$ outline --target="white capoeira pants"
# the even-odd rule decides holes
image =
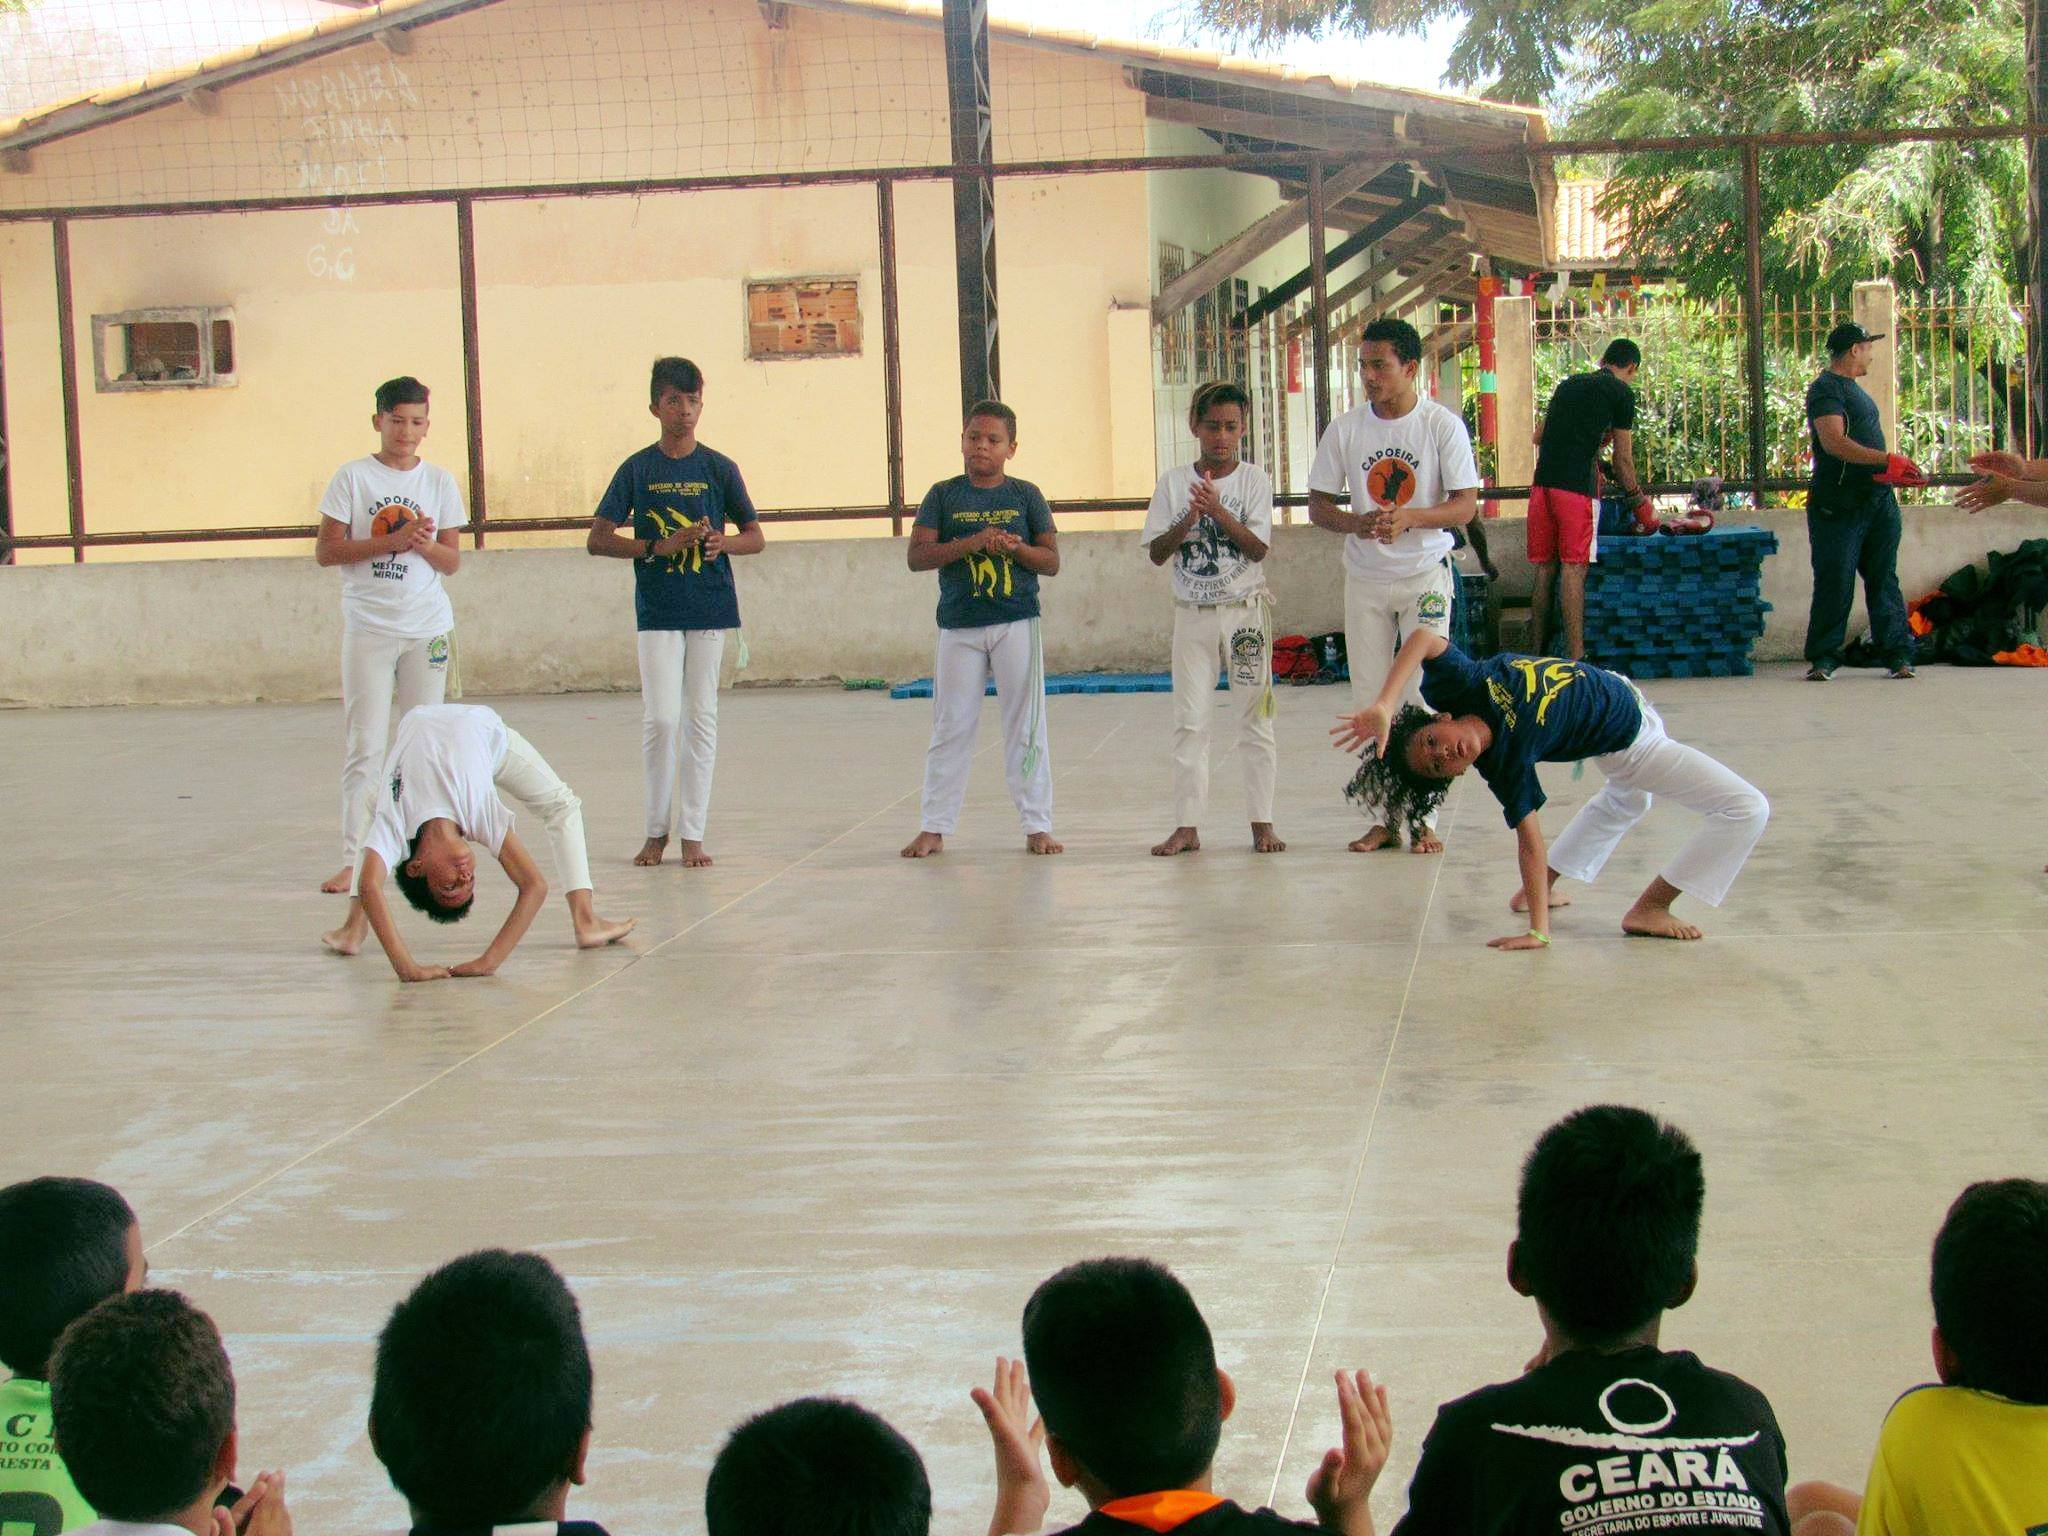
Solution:
[[[643,699],[643,746],[647,838],[666,838],[673,829],[679,839],[700,842],[705,838],[717,746],[718,683],[725,636],[723,629],[641,631],[638,636],[638,657]],[[681,787],[679,811],[675,803],[678,779]]]
[[[1667,797],[1705,817],[1704,822],[1662,871],[1662,877],[1679,891],[1717,908],[1766,827],[1770,808],[1764,795],[1731,770],[1705,754],[1669,738],[1657,710],[1644,701],[1642,727],[1628,749],[1592,759],[1607,781],[1581,809],[1549,849],[1548,865],[1562,877],[1592,882],[1625,834],[1650,810],[1654,795]]]
[[[354,869],[359,857],[363,804],[376,787],[389,747],[391,721],[418,706],[443,703],[451,633],[410,640],[344,628],[342,647],[342,693],[345,721],[345,755],[341,778],[343,864]]]
[[[1404,640],[1419,627],[1449,639],[1457,579],[1447,560],[1419,575],[1389,582],[1365,579],[1347,569],[1345,589],[1345,624],[1346,652],[1354,710],[1362,710],[1374,702]],[[1419,669],[1393,710],[1397,715],[1406,704],[1422,705]],[[1438,822],[1435,812],[1425,819],[1432,830]]]
[[[1270,602],[1262,595],[1239,602],[1204,606],[1176,602],[1172,654],[1174,717],[1173,786],[1176,826],[1197,827],[1207,804],[1210,778],[1210,747],[1219,663],[1228,678],[1230,710],[1236,721],[1236,743],[1242,762],[1248,820],[1268,824],[1273,818],[1277,749],[1272,707]]]
[[[993,674],[1003,723],[1007,783],[1026,835],[1051,831],[1052,787],[1041,646],[1036,620],[1019,620],[993,626],[938,630],[933,692],[934,726],[926,762],[921,809],[921,829],[947,836],[955,830],[967,787],[986,684]]]
[[[557,888],[564,893],[592,889],[580,800],[523,735],[506,726],[507,751],[493,778],[496,789],[540,823],[549,848]],[[357,808],[358,837],[367,829],[368,819],[374,812],[378,786],[374,783]],[[360,880],[360,859],[350,894],[357,894]]]

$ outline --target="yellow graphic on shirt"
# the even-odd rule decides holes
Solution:
[[[648,515],[655,527],[658,539],[710,522],[709,516],[699,521],[672,507],[648,509]],[[664,557],[669,563],[671,569],[679,573],[700,573],[704,567],[703,545],[700,540],[679,553]]]
[[[971,585],[971,595],[978,598],[1010,598],[1014,590],[1014,565],[1008,556],[995,556],[985,553],[969,554],[966,559]]]
[[[1547,658],[1518,658],[1510,663],[1512,669],[1522,677],[1524,688],[1523,701],[1536,701],[1536,719],[1539,724],[1545,723],[1548,709],[1557,696],[1580,676],[1580,667],[1566,660]]]

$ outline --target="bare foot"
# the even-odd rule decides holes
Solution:
[[[710,867],[714,862],[700,840],[678,839],[678,852],[682,866],[686,868]]]
[[[902,857],[912,859],[922,859],[938,855],[943,852],[943,835],[928,831],[921,831],[916,837],[900,851]]]
[[[1376,851],[1397,844],[1394,835],[1385,825],[1374,824],[1366,833],[1348,845],[1349,851],[1362,853]]]
[[[321,943],[333,953],[344,956],[355,956],[361,949],[365,935],[366,924],[351,922],[321,935]]]
[[[1169,837],[1151,848],[1151,853],[1156,856],[1167,857],[1186,852],[1199,851],[1200,847],[1197,829],[1190,826],[1176,827]]]
[[[1253,822],[1251,826],[1254,851],[1260,853],[1275,853],[1285,851],[1287,845],[1277,834],[1271,822]]]
[[[597,948],[619,942],[636,927],[637,919],[614,921],[592,915],[587,921],[579,920],[575,923],[575,935],[577,946],[583,949]]]
[[[1411,838],[1410,849],[1414,854],[1434,854],[1443,852],[1443,843],[1433,830],[1426,827],[1415,832]]]
[[[1055,840],[1049,832],[1040,832],[1027,835],[1026,846],[1028,852],[1035,855],[1054,855],[1063,853],[1064,845]]]
[[[348,894],[352,881],[352,870],[345,865],[341,870],[323,882],[320,887],[320,892],[328,894]]]
[[[1552,910],[1572,904],[1573,898],[1567,893],[1560,892],[1557,886],[1553,883],[1548,894],[1547,905]],[[1510,910],[1517,913],[1525,913],[1530,909],[1526,889],[1519,889],[1510,899]]]
[[[1622,918],[1622,929],[1625,934],[1687,941],[1703,938],[1703,932],[1699,927],[1675,918],[1667,907],[1639,903]]]
[[[634,866],[645,867],[657,866],[662,862],[668,838],[650,836],[644,843],[642,849],[633,857]]]

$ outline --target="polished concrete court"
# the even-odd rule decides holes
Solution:
[[[625,1536],[693,1530],[719,1434],[745,1412],[806,1391],[855,1395],[896,1421],[928,1458],[945,1531],[980,1532],[990,1468],[969,1387],[1018,1344],[1017,1315],[1036,1281],[1075,1257],[1140,1251],[1173,1264],[1205,1307],[1241,1396],[1218,1466],[1221,1489],[1289,1511],[1335,1427],[1329,1371],[1364,1364],[1391,1383],[1399,1443],[1377,1507],[1392,1516],[1437,1401],[1517,1370],[1539,1340],[1533,1311],[1502,1280],[1519,1157],[1546,1122],[1587,1101],[1632,1101],[1676,1119],[1705,1150],[1710,1196],[1698,1299],[1667,1322],[1666,1341],[1754,1379],[1775,1401],[1798,1475],[1857,1481],[1885,1407],[1927,1369],[1926,1249],[1947,1202],[1971,1178],[2047,1171],[2048,675],[1930,669],[1909,686],[1849,672],[1823,689],[1780,669],[1750,681],[1652,684],[1673,734],[1721,757],[1769,793],[1775,819],[1705,944],[1624,941],[1616,919],[1687,822],[1661,809],[1558,924],[1551,952],[1499,955],[1514,843],[1476,778],[1454,792],[1443,859],[1348,855],[1343,762],[1322,745],[1339,689],[1282,693],[1281,857],[1246,850],[1235,758],[1220,760],[1205,851],[1167,862],[1144,852],[1163,831],[1170,701],[1162,696],[1054,699],[1050,716],[1064,857],[1024,856],[991,750],[952,851],[923,867],[895,857],[912,831],[929,707],[872,694],[741,691],[724,700],[710,871],[628,868],[641,836],[638,699],[616,695],[492,700],[584,796],[602,910],[641,920],[626,948],[578,954],[556,900],[499,978],[400,988],[377,953],[343,962],[315,942],[343,906],[314,887],[333,867],[339,706],[0,713],[9,808],[0,864],[0,1073],[10,1100],[0,1178],[63,1170],[112,1180],[137,1204],[158,1281],[185,1289],[223,1323],[241,1382],[245,1465],[286,1466],[302,1531],[387,1530],[404,1519],[363,1438],[372,1340],[389,1306],[429,1265],[484,1244],[543,1249],[574,1281],[596,1352],[599,1388],[592,1480],[571,1506]],[[468,929],[407,927],[422,957],[463,958],[482,948],[509,889],[492,874]],[[1551,772],[1550,831],[1599,782]]]

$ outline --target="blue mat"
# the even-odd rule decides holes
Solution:
[[[1047,695],[1157,693],[1169,693],[1173,690],[1170,673],[1107,673],[1050,675],[1045,679]],[[890,694],[891,699],[926,699],[932,697],[933,685],[930,677],[892,686]],[[992,680],[985,689],[985,696],[995,696],[996,690]],[[1219,673],[1218,689],[1227,689],[1227,680]]]

